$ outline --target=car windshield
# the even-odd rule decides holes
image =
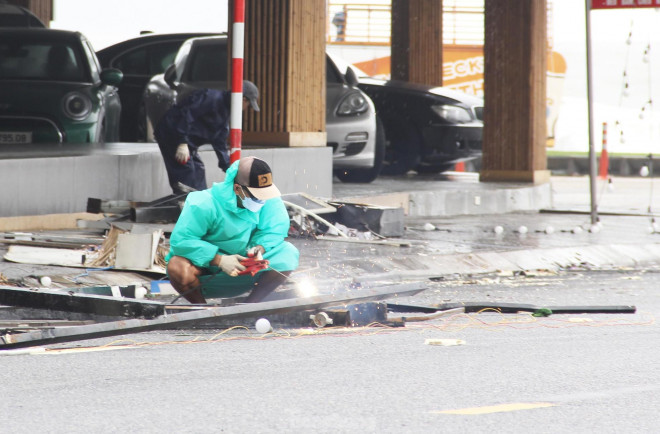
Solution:
[[[23,42],[11,41],[9,42],[0,42],[0,79],[18,79],[41,80],[70,81],[83,81],[88,80],[79,50],[63,43],[42,41],[36,42]]]

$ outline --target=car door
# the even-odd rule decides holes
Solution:
[[[93,84],[101,95],[99,99],[104,102],[100,108],[101,114],[97,131],[97,136],[96,141],[101,142],[114,142],[119,141],[119,130],[121,111],[121,102],[118,93],[117,88],[102,82],[101,77],[101,67],[95,52],[91,46],[87,39],[83,38],[81,42],[90,67],[90,72]]]

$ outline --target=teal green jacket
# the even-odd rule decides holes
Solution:
[[[238,169],[238,161],[227,169],[225,180],[221,183],[215,183],[210,189],[189,193],[184,206],[170,238],[170,251],[166,258],[167,262],[174,255],[187,258],[196,266],[209,268],[209,264],[216,254],[239,254],[245,256],[248,249],[256,245],[262,245],[266,252],[263,258],[268,259],[271,253],[276,253],[277,269],[292,270],[298,266],[298,250],[284,241],[288,234],[290,219],[281,198],[269,199],[257,214],[237,205],[237,197],[233,189],[234,180]]]

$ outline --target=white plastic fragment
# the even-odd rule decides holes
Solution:
[[[466,342],[464,340],[456,339],[425,339],[424,345],[445,346],[450,346],[465,345]]]

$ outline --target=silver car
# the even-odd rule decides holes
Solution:
[[[379,175],[384,153],[384,133],[378,134],[383,127],[379,128],[373,103],[369,97],[357,87],[357,81],[351,70],[346,75],[340,71],[330,57],[326,56],[326,74],[327,78],[326,115],[327,144],[333,148],[333,167],[335,175],[344,182],[371,182]],[[143,97],[144,104],[149,122],[149,133],[148,140],[153,140],[153,128],[171,105],[184,97],[193,89],[204,88],[227,89],[227,37],[223,36],[189,38],[181,45],[172,65],[163,73],[152,77],[146,87]]]

